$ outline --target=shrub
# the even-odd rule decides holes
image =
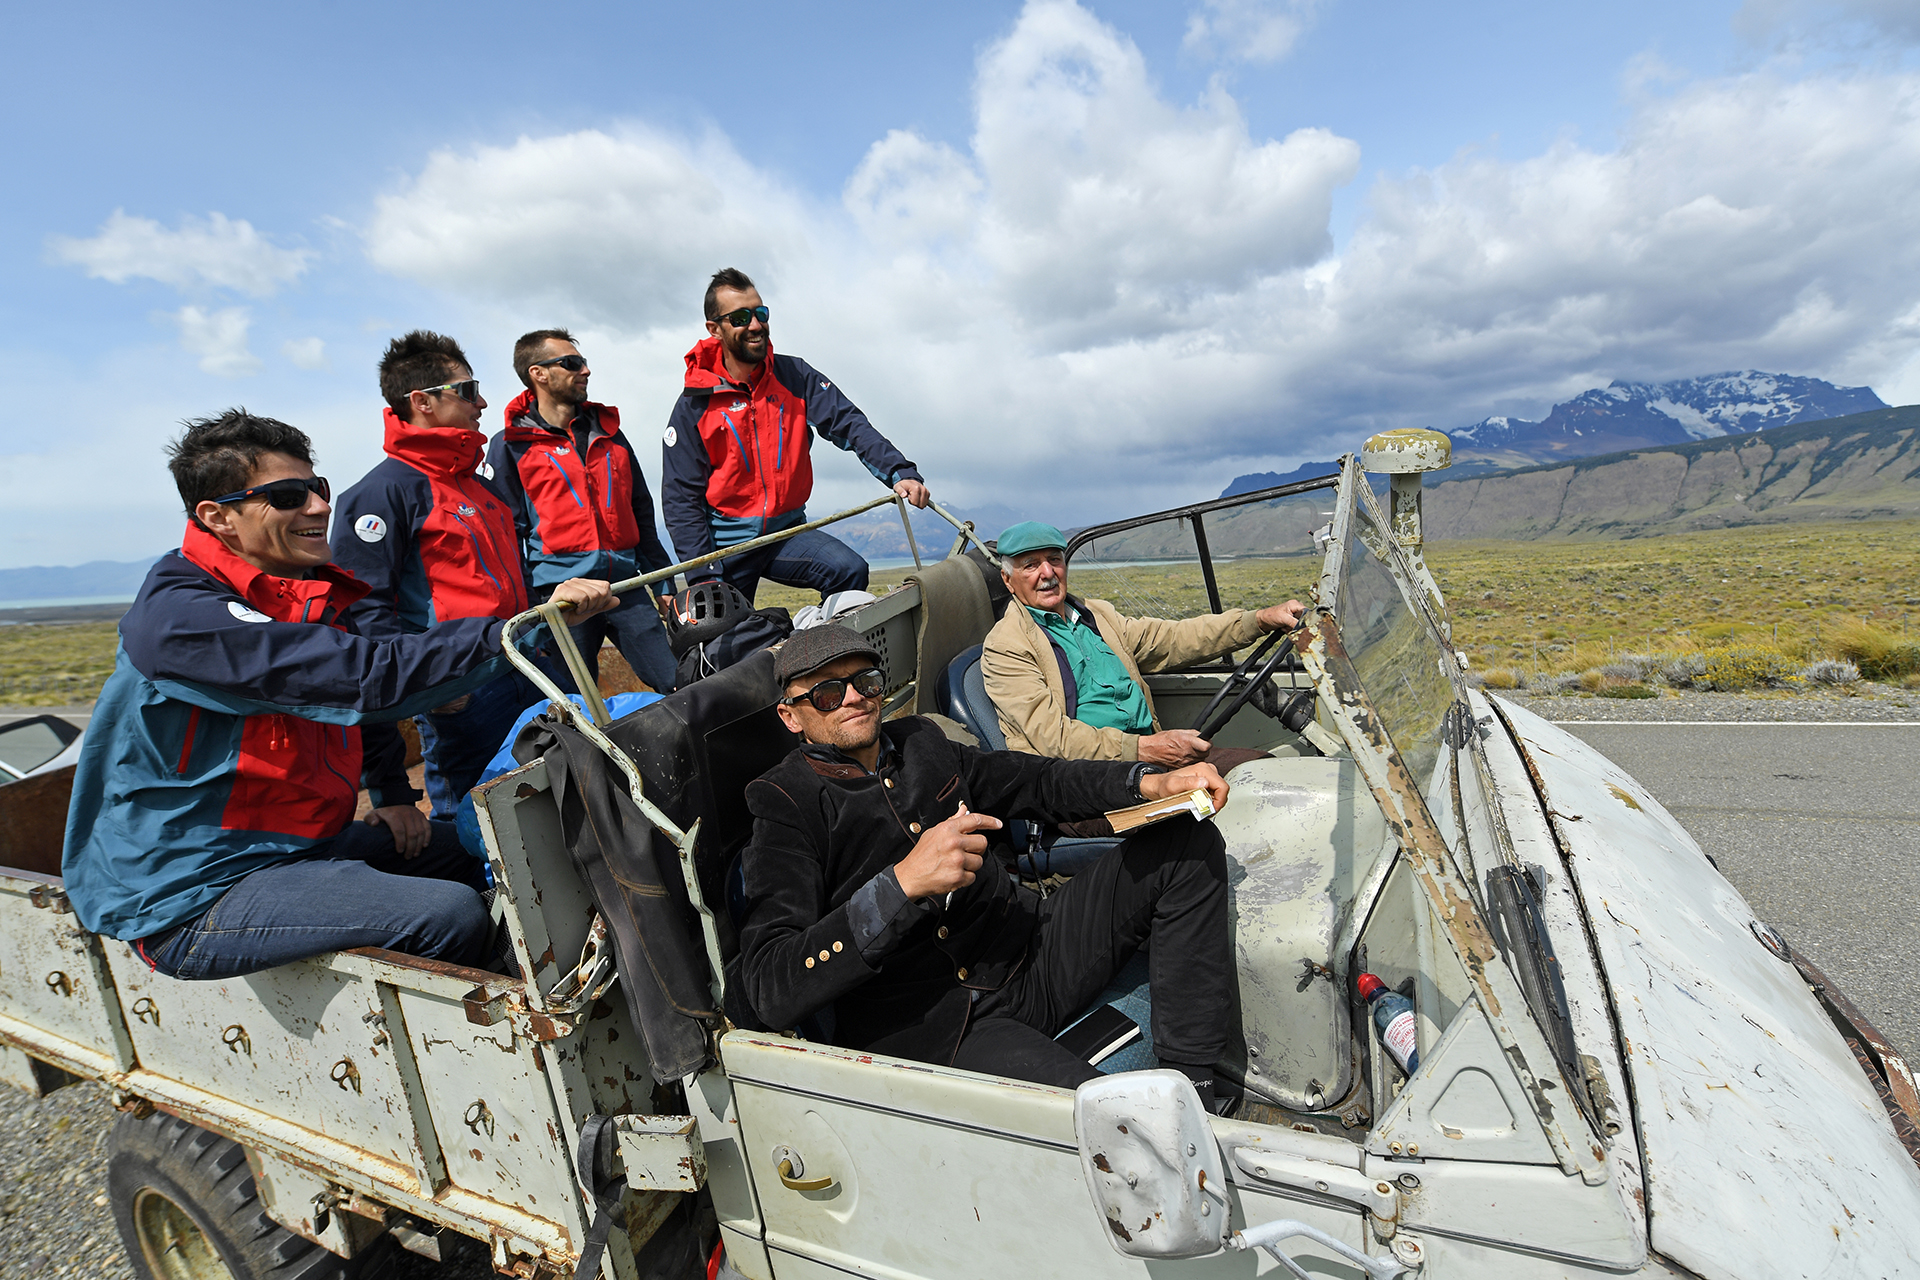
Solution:
[[[1523,686],[1524,678],[1520,672],[1512,668],[1491,668],[1480,674],[1482,687],[1499,690],[1512,690]]]
[[[1630,683],[1642,681],[1655,664],[1651,658],[1645,655],[1635,655],[1629,654],[1601,666],[1599,670],[1606,678]]]
[[[1861,679],[1861,671],[1852,662],[1833,660],[1818,660],[1802,668],[1798,674],[1806,680],[1831,685],[1844,685],[1853,683]]]
[[[1834,637],[1832,648],[1839,657],[1853,663],[1865,678],[1889,681],[1920,671],[1920,643],[1868,622],[1855,620],[1842,625]]]
[[[1647,699],[1659,697],[1658,691],[1643,684],[1622,684],[1603,688],[1598,692],[1601,697],[1617,699]]]
[[[1708,663],[1706,655],[1699,653],[1670,654],[1657,657],[1659,675],[1670,684],[1679,687],[1689,687],[1706,670]]]
[[[1607,678],[1601,670],[1593,669],[1579,674],[1578,679],[1579,687],[1583,690],[1589,692],[1601,692],[1606,685]]]
[[[1692,679],[1693,688],[1716,691],[1740,691],[1763,687],[1780,687],[1794,680],[1796,676],[1791,661],[1776,650],[1757,647],[1733,647],[1698,655],[1702,668]]]

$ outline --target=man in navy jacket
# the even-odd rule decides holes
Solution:
[[[380,365],[386,458],[343,494],[332,540],[333,559],[369,587],[352,614],[361,632],[376,639],[419,632],[440,621],[480,617],[508,619],[533,605],[510,503],[480,470],[485,444],[479,421],[486,404],[461,347],[448,336],[418,330],[392,341]],[[417,718],[434,818],[450,820],[495,751],[506,728],[538,692],[516,671],[505,671],[492,681]]]
[[[687,353],[685,384],[664,436],[662,496],[666,526],[682,562],[807,521],[804,506],[812,487],[810,444],[813,433],[856,455],[876,478],[919,508],[931,500],[920,473],[839,389],[804,361],[771,351],[769,314],[751,280],[734,267],[715,273],[703,299],[708,336]],[[687,575],[692,579],[721,577],[752,601],[759,578],[818,590],[823,595],[867,588],[869,566],[859,554],[822,530],[814,530],[761,550],[727,558]]]
[[[619,581],[672,564],[656,530],[654,502],[616,408],[587,399],[591,369],[567,330],[542,328],[524,335],[514,344],[513,368],[527,390],[506,406],[504,430],[492,439],[487,456],[493,480],[509,500],[537,598],[568,577]],[[633,671],[654,691],[668,693],[675,688],[676,666],[659,611],[674,587],[665,579],[650,592],[632,591],[616,609],[572,628],[577,645],[597,678],[599,649],[610,633]]]
[[[190,518],[181,548],[157,562],[121,625],[121,647],[84,742],[71,802],[62,870],[75,913],[86,928],[129,941],[154,968],[180,978],[223,978],[346,947],[378,946],[474,966],[487,960],[489,919],[480,899],[481,865],[464,853],[450,824],[428,822],[413,805],[393,720],[458,695],[499,671],[501,623],[492,617],[465,617],[420,633],[374,638],[357,633],[350,612],[367,587],[330,564],[328,482],[314,476],[308,438],[292,426],[237,410],[191,423],[172,449],[171,467]],[[575,582],[555,589],[585,615],[611,603],[604,584]],[[363,776],[376,806],[363,824],[352,821]]]

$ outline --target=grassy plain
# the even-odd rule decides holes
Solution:
[[[1627,652],[1712,650],[1732,645],[1774,649],[1797,661],[1837,656],[1851,622],[1864,620],[1890,635],[1920,642],[1920,520],[1757,526],[1620,541],[1568,542],[1458,542],[1429,544],[1426,556],[1450,603],[1456,644],[1473,657],[1476,667],[1547,673],[1584,671]],[[111,623],[0,626],[0,705],[45,705],[88,703],[112,668],[117,628]],[[1203,612],[1208,600],[1193,565],[1141,565],[1111,569],[1083,563],[1070,577],[1075,593],[1113,599],[1123,612],[1177,617]],[[1253,606],[1293,597],[1308,599],[1320,565],[1312,556],[1228,561],[1218,571],[1223,604]],[[817,600],[813,593],[764,583],[756,603],[798,609]],[[876,571],[875,593],[899,584],[912,570]]]

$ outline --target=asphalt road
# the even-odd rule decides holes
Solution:
[[[1920,913],[1920,724],[1873,727],[1846,723],[1686,725],[1645,723],[1565,725],[1628,770],[1677,816],[1762,916],[1814,959],[1911,1059],[1920,1056]],[[79,1085],[38,1102],[0,1087],[0,1280],[41,1276],[132,1280],[106,1205],[103,1136],[113,1116],[95,1087]],[[381,1280],[478,1280],[491,1272],[479,1250],[441,1267],[407,1256]]]
[[[1710,725],[1563,725],[1626,769],[1675,815],[1762,917],[1810,957],[1912,1062],[1920,1051],[1920,825],[1920,725],[1865,726],[1840,723],[1772,725],[1734,723]]]

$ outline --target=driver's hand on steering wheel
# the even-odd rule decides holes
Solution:
[[[1210,742],[1190,729],[1174,729],[1143,736],[1139,740],[1138,758],[1142,761],[1175,769],[1196,763],[1204,759],[1210,749]]]
[[[1283,604],[1269,606],[1258,611],[1256,617],[1263,629],[1269,632],[1297,627],[1306,607],[1297,600],[1290,600]]]

